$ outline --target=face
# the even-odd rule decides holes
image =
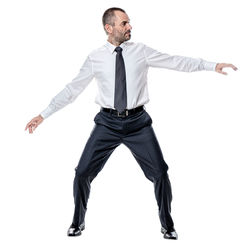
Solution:
[[[115,25],[113,26],[105,24],[107,25],[107,29],[109,33],[109,37],[118,42],[121,43],[130,39],[131,37],[131,31],[132,27],[130,24],[130,20],[127,14],[120,11],[115,11],[115,16],[114,21]]]

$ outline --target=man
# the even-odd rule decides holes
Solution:
[[[126,42],[131,38],[131,28],[129,17],[122,8],[110,8],[105,11],[102,18],[104,29],[108,37],[106,44],[90,53],[83,64],[78,75],[59,93],[52,99],[48,107],[28,123],[25,129],[29,128],[29,133],[33,133],[37,126],[47,117],[75,100],[95,76],[98,86],[98,94],[95,101],[101,108],[94,118],[95,126],[87,142],[75,171],[74,186],[73,186],[75,206],[73,220],[67,232],[68,236],[78,236],[85,227],[84,222],[91,182],[101,170],[116,147],[123,143],[128,147],[142,169],[145,175],[154,185],[155,195],[159,211],[159,216],[161,224],[161,231],[165,239],[177,239],[177,235],[171,215],[171,203],[172,197],[171,186],[168,175],[168,166],[165,161],[152,126],[152,120],[143,106],[148,102],[147,73],[149,67],[158,67],[189,72],[201,70],[208,70],[226,74],[222,69],[227,66],[237,70],[235,66],[231,64],[209,62],[204,60],[180,56],[172,56],[157,51],[141,43]]]

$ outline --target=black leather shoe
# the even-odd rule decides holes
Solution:
[[[176,232],[174,228],[170,229],[166,229],[162,227],[161,229],[161,233],[163,233],[163,237],[166,239],[172,239],[177,240],[178,238],[177,232]]]
[[[85,228],[85,227],[84,223],[82,224],[78,227],[77,227],[74,225],[72,223],[67,232],[68,237],[69,236],[80,236],[81,234],[81,230],[82,232]]]

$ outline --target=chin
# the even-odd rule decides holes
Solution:
[[[131,35],[127,38],[125,38],[125,41],[130,40],[131,36]]]

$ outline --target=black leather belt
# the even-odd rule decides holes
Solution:
[[[119,113],[118,111],[114,109],[106,108],[102,107],[101,109],[102,111],[110,113],[116,115],[118,117],[124,117],[134,114],[143,110],[145,108],[143,108],[144,106],[143,105],[132,109],[126,109],[123,111]]]

